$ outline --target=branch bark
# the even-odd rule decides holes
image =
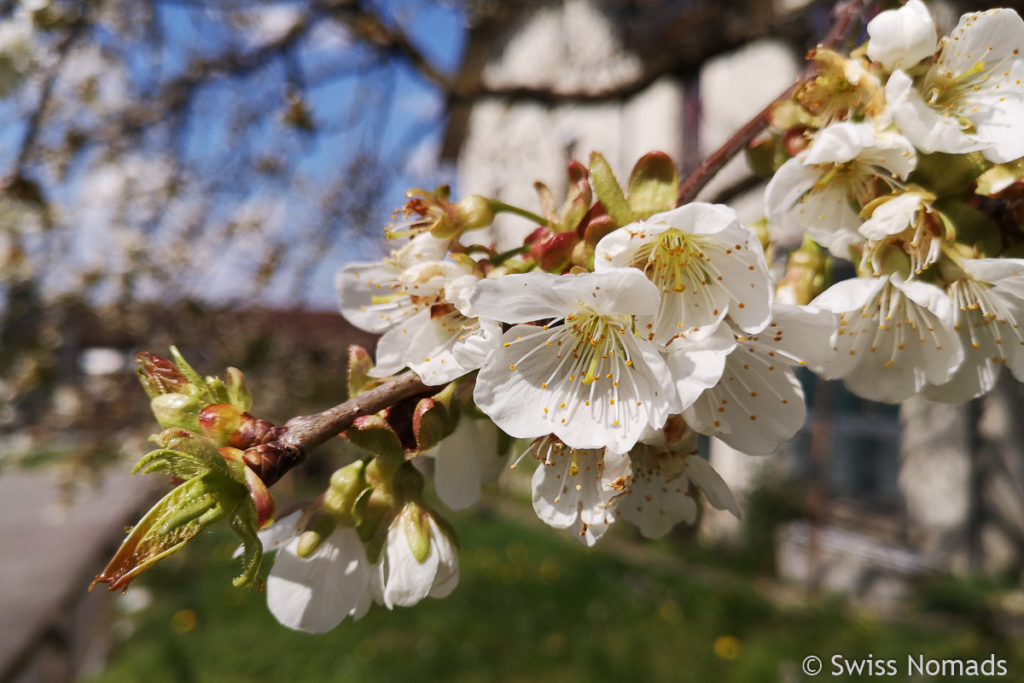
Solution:
[[[350,426],[357,417],[373,414],[404,399],[429,390],[429,386],[424,384],[414,372],[409,371],[394,378],[388,382],[324,411],[312,415],[295,417],[288,421],[285,426],[285,432],[279,442],[284,446],[306,454]]]
[[[693,201],[702,188],[738,153],[748,145],[770,122],[772,112],[776,106],[790,98],[798,87],[814,75],[814,66],[810,63],[797,81],[742,127],[728,140],[699,165],[695,171],[685,178],[679,187],[677,198],[677,207]],[[833,14],[834,19],[832,29],[820,45],[826,48],[834,48],[846,38],[855,19],[859,18],[874,0],[845,0],[836,5]]]

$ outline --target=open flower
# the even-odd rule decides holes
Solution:
[[[882,269],[882,261],[889,246],[896,246],[910,258],[910,267],[914,274],[919,274],[926,268],[936,262],[940,254],[942,242],[940,238],[946,229],[937,215],[932,213],[929,198],[919,192],[909,191],[900,194],[876,206],[871,215],[860,227],[859,232],[868,240],[863,259],[870,262],[876,274]]]
[[[849,247],[864,240],[857,231],[862,222],[859,216],[861,208],[901,180],[905,180],[916,165],[916,154],[908,139],[891,132],[878,132],[872,123],[841,122],[822,129],[808,149],[782,165],[767,186],[765,193],[765,209],[769,219],[790,231],[807,234],[839,258],[849,258]]]
[[[728,511],[739,517],[739,508],[734,497],[728,487],[711,465],[697,454],[697,434],[682,424],[683,432],[674,442],[662,438],[658,444],[639,443],[630,451],[631,473],[625,485],[625,492],[617,499],[619,515],[636,525],[642,535],[648,538],[660,538],[679,522],[691,524],[696,520],[698,509],[691,487],[701,490],[715,508]],[[676,416],[678,423],[683,421]]]
[[[431,283],[423,271],[412,278],[407,270],[423,263],[441,263],[446,253],[448,241],[436,238],[426,232],[418,235],[402,248],[394,251],[388,258],[380,261],[351,263],[338,272],[335,281],[342,315],[355,327],[373,333],[383,333],[435,302],[437,295],[450,275],[443,268],[432,273],[443,278],[439,283]]]
[[[621,490],[621,483],[629,473],[629,458],[603,449],[575,449],[567,447],[555,437],[545,437],[533,445],[540,463],[532,478],[533,503],[535,512],[542,521],[556,528],[571,528],[579,539],[588,546],[593,545],[614,520],[614,500]]]
[[[474,307],[505,323],[539,322],[535,325],[517,324],[503,334],[501,346],[494,350],[480,369],[474,391],[475,404],[505,432],[517,438],[534,438],[553,433],[573,449],[608,448],[616,452],[628,452],[646,426],[659,427],[670,413],[679,411],[676,390],[657,346],[635,335],[632,314],[653,314],[658,305],[658,290],[638,269],[630,268],[562,276],[536,272],[479,281],[470,299]]]
[[[697,432],[717,437],[738,450],[753,454],[770,454],[797,433],[805,421],[806,409],[802,387],[793,370],[794,366],[808,365],[813,369],[823,367],[833,354],[829,338],[835,331],[835,320],[828,311],[776,303],[772,321],[760,334],[748,335],[737,329],[732,331],[735,341],[717,384],[703,393],[683,414],[688,424]]]
[[[916,394],[927,384],[942,384],[949,381],[964,358],[963,348],[954,327],[954,311],[948,296],[936,286],[917,281],[904,281],[895,273],[888,277],[850,279],[836,283],[813,301],[812,305],[830,310],[839,317],[839,327],[835,339],[836,356],[825,365],[823,375],[827,380],[841,378],[852,392],[869,400],[896,403]]]
[[[1003,366],[1007,366],[1018,381],[1024,381],[1024,302],[1024,259],[970,259],[960,263],[967,277],[952,283],[947,289],[956,313],[955,327],[963,346],[965,357],[960,367],[944,384],[926,387],[922,395],[929,399],[959,404],[988,392],[994,385]]]
[[[940,54],[925,74],[916,78],[899,69],[892,73],[886,85],[886,96],[893,119],[904,135],[919,149],[925,152],[963,153],[980,150],[986,159],[998,163],[1011,161],[1024,155],[1024,54],[1024,22],[1014,10],[1005,8],[963,15],[951,35],[943,40]]]
[[[620,228],[606,236],[597,244],[595,255],[595,267],[598,272],[625,267],[639,268],[659,289],[658,308],[652,313],[637,314],[637,326],[642,336],[662,346],[679,334],[703,336],[709,335],[728,313],[741,328],[753,331],[762,328],[769,320],[773,288],[762,248],[756,236],[741,225],[735,212],[730,207],[701,203],[691,203]]]

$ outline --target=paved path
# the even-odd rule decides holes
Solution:
[[[91,603],[101,606],[99,612],[109,614],[114,597],[101,588],[89,596],[86,591],[91,578],[101,570],[123,536],[125,526],[132,523],[158,496],[159,477],[129,477],[130,464],[113,466],[98,488],[83,491],[72,508],[61,509],[55,471],[9,471],[0,475],[0,681],[38,679],[41,665],[46,672],[62,671],[61,678],[74,676],[82,653],[75,651],[80,640],[75,632],[84,629],[91,633],[108,625],[83,623],[81,605],[88,595]],[[58,665],[42,665],[34,660],[57,657],[67,660]],[[39,655],[40,648],[52,651],[47,655]],[[94,614],[97,610],[85,610],[85,614]]]

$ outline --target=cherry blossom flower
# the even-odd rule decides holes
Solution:
[[[456,264],[442,261],[447,249],[447,240],[435,238],[427,232],[418,235],[402,248],[392,252],[389,258],[380,261],[351,263],[338,272],[335,281],[342,315],[357,328],[374,333],[384,333],[419,311],[430,306],[447,280],[453,276],[451,269]],[[407,272],[411,267],[427,263],[448,263],[433,270]],[[430,275],[442,278],[440,282],[430,283]]]
[[[915,78],[899,68],[892,73],[886,85],[886,96],[893,119],[904,135],[919,149],[925,152],[965,153],[980,150],[987,160],[999,163],[1011,161],[1024,155],[1024,55],[1024,22],[1014,10],[1004,8],[963,15],[951,35],[943,40],[940,53],[927,72]]]
[[[405,367],[414,370],[426,385],[440,385],[451,381],[479,367],[485,358],[481,355],[457,350],[459,346],[469,344],[474,348],[494,346],[497,342],[498,330],[496,323],[484,324],[474,316],[468,314],[468,293],[479,279],[476,275],[465,274],[455,263],[436,262],[420,265],[417,269],[435,271],[440,264],[445,264],[445,272],[457,276],[444,284],[435,295],[435,303],[420,310],[384,334],[378,342],[376,353],[377,363],[370,375],[376,377],[387,377]],[[428,281],[436,281],[440,276],[431,274]]]
[[[782,165],[768,184],[765,193],[765,206],[768,219],[789,231],[807,234],[839,258],[849,258],[849,247],[864,240],[857,231],[862,222],[858,213],[863,206],[906,178],[916,166],[916,153],[907,138],[892,132],[879,132],[872,123],[841,122],[822,129],[808,149]]]
[[[656,345],[634,335],[632,314],[653,314],[658,305],[658,290],[639,270],[630,268],[563,276],[536,272],[479,281],[470,299],[475,308],[504,323],[539,322],[535,325],[517,324],[503,334],[501,345],[490,354],[478,373],[474,393],[475,404],[509,435],[519,438],[533,438],[553,433],[570,447],[583,449],[607,447],[616,452],[628,452],[646,426],[660,426],[669,414],[678,411],[678,400],[672,378]]]
[[[956,403],[961,403],[988,392],[995,384],[1001,369],[1005,364],[1019,381],[1024,381],[1024,331],[1020,328],[1024,321],[1024,259],[973,259],[960,262],[967,276],[950,284],[948,291],[957,315],[955,326],[965,353],[964,362],[948,381],[938,386],[929,385],[922,394],[928,399]]]
[[[687,429],[683,437],[672,444],[663,439],[659,444],[638,443],[630,452],[631,474],[625,486],[625,492],[617,499],[619,515],[637,526],[642,535],[648,538],[659,538],[680,522],[691,524],[696,520],[698,507],[690,489],[691,485],[702,491],[709,502],[717,509],[726,510],[739,517],[739,506],[728,487],[711,465],[697,454],[697,433]]]
[[[657,312],[638,315],[637,326],[642,335],[658,344],[665,344],[679,334],[705,336],[711,333],[727,313],[744,329],[756,331],[766,324],[770,315],[772,288],[762,247],[756,236],[741,225],[735,212],[730,207],[701,203],[691,203],[620,228],[606,236],[598,243],[595,253],[595,268],[599,272],[622,267],[633,267],[641,269],[660,291]]]
[[[868,23],[867,28],[869,39],[867,54],[871,60],[880,62],[885,70],[890,72],[896,69],[908,69],[934,54],[937,48],[938,40],[936,26],[927,7],[919,0],[909,0],[901,8],[881,12]]]
[[[936,286],[913,280],[905,281],[896,273],[888,277],[850,279],[836,283],[813,301],[812,305],[830,310],[840,318],[834,344],[836,356],[825,364],[823,375],[827,380],[841,378],[852,392],[869,400],[896,403],[916,394],[927,384],[942,384],[950,380],[964,358],[963,348],[954,327],[954,310],[948,296]]]
[[[555,437],[544,437],[531,446],[541,463],[533,474],[532,485],[534,510],[542,521],[555,528],[571,528],[579,539],[589,547],[599,539],[614,520],[614,500],[621,490],[622,483],[629,474],[629,457],[602,449],[576,449],[567,447]]]
[[[314,633],[324,633],[333,629],[347,616],[359,620],[373,603],[375,572],[367,559],[365,548],[355,529],[339,524],[308,558],[298,556],[299,534],[297,524],[301,515],[299,511],[281,520],[260,534],[265,549],[272,550],[286,538],[267,580],[266,589],[269,610],[281,624],[289,628]]]
[[[459,570],[457,550],[447,531],[443,530],[431,512],[415,501],[405,504],[388,529],[384,554],[377,567],[379,584],[382,588],[380,601],[391,610],[394,606],[413,606],[426,597],[443,598],[450,594],[458,584]]]
[[[777,303],[774,308],[773,321],[761,332],[753,336],[733,328],[734,343],[717,384],[700,395],[693,405],[683,412],[686,422],[697,432],[717,437],[738,450],[752,454],[769,454],[797,433],[806,420],[806,407],[802,387],[793,370],[795,366],[808,366],[813,369],[824,367],[833,355],[831,337],[835,331],[835,321],[829,311]],[[697,342],[693,351],[698,351],[701,345]]]

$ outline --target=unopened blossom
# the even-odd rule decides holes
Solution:
[[[915,77],[900,69],[893,72],[886,85],[886,96],[893,119],[903,134],[919,149],[925,152],[963,153],[980,150],[988,161],[1003,163],[1024,156],[1024,82],[1024,22],[1014,10],[1004,8],[963,15],[950,36],[943,39],[940,54],[923,75]]]
[[[949,297],[936,286],[915,280],[906,281],[895,273],[887,277],[850,279],[836,283],[813,301],[812,305],[830,310],[840,318],[834,346],[837,355],[824,366],[823,376],[827,379],[841,379],[853,393],[870,400],[895,403],[917,394],[927,384],[942,384],[950,380],[964,358],[963,348],[954,327],[955,313]]]
[[[688,424],[697,432],[717,437],[738,450],[752,454],[769,454],[798,433],[806,418],[806,408],[802,386],[793,369],[803,365],[818,370],[833,357],[831,338],[835,331],[835,321],[829,311],[776,303],[772,321],[760,334],[745,334],[737,328],[731,329],[735,340],[717,384],[703,393],[683,414]]]
[[[809,148],[781,166],[765,189],[765,208],[768,219],[788,231],[807,234],[838,257],[849,258],[849,247],[864,240],[858,232],[862,221],[858,213],[867,203],[901,184],[916,166],[916,153],[907,138],[892,132],[879,132],[872,123],[841,122],[821,129]]]
[[[557,276],[536,272],[479,281],[471,297],[472,306],[497,320],[515,325],[501,336],[501,345],[492,352],[478,373],[474,393],[475,404],[505,432],[517,438],[534,438],[553,433],[571,448],[608,448],[616,452],[628,452],[646,426],[660,426],[671,412],[678,412],[676,388],[657,346],[635,334],[632,316],[654,314],[658,305],[658,290],[638,269],[626,268],[600,272]]]
[[[621,490],[622,483],[629,474],[629,457],[602,449],[576,449],[567,447],[555,437],[545,437],[533,445],[540,463],[532,477],[533,507],[540,520],[555,528],[572,529],[575,536],[588,546],[594,544],[603,534],[614,520],[614,500]]]
[[[413,606],[426,597],[443,598],[450,594],[458,584],[459,570],[457,550],[448,532],[439,525],[433,513],[417,503],[411,502],[405,504],[388,529],[384,553],[377,567],[379,584],[382,588],[381,599],[384,605],[390,609],[396,606]]]
[[[994,385],[1003,366],[1007,366],[1017,381],[1024,381],[1024,309],[1024,259],[969,259],[959,262],[965,273],[965,277],[950,284],[947,290],[956,314],[955,327],[964,349],[964,361],[948,381],[938,386],[927,386],[923,393],[926,398],[953,403],[961,403],[988,392]]]
[[[739,508],[734,497],[726,484],[709,463],[697,454],[697,434],[683,425],[684,437],[675,442],[664,440],[656,444],[638,443],[630,452],[631,473],[625,485],[625,491],[617,500],[618,515],[637,526],[642,535],[648,538],[659,538],[680,522],[691,524],[696,520],[698,507],[691,488],[702,491],[709,502],[717,509],[727,510],[739,518]]]
[[[867,56],[874,61],[880,62],[885,70],[908,69],[934,54],[937,48],[938,40],[936,25],[928,9],[921,0],[910,0],[898,9],[880,12],[867,25],[869,40]]]
[[[428,233],[422,233],[381,261],[352,263],[344,267],[335,278],[341,313],[352,325],[367,332],[384,333],[435,302],[445,283],[454,276],[454,263],[444,262],[448,241],[433,237]],[[411,268],[427,263],[435,264],[448,263],[431,271],[406,272]]]
[[[651,313],[637,313],[637,327],[640,335],[658,344],[666,344],[676,335],[705,336],[711,333],[728,313],[742,328],[754,331],[763,327],[770,315],[772,288],[762,247],[756,236],[741,225],[735,212],[730,207],[701,203],[691,203],[620,228],[606,236],[597,244],[595,255],[595,268],[599,272],[626,267],[639,268],[656,286],[659,293],[657,310]]]
[[[299,557],[298,550],[301,530],[297,526],[301,513],[295,513],[278,522],[259,536],[268,552],[282,545],[266,583],[268,608],[278,621],[286,627],[312,633],[324,633],[333,629],[348,615],[357,620],[366,613],[379,589],[375,587],[375,570],[368,561],[364,545],[355,529],[339,524],[309,557]]]

